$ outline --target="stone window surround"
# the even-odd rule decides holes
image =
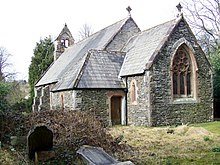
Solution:
[[[171,82],[171,103],[174,104],[194,103],[198,103],[199,101],[198,94],[197,96],[198,86],[198,82],[197,75],[198,69],[196,61],[194,56],[195,52],[193,48],[193,47],[190,42],[188,42],[185,38],[181,38],[174,44],[172,50],[173,50],[171,54],[170,72]],[[190,97],[184,96],[186,97],[174,97],[173,90],[173,73],[172,69],[173,65],[173,61],[176,53],[181,46],[185,46],[183,47],[188,50],[188,54],[190,58],[192,67],[191,69],[192,73],[191,78],[191,95]]]
[[[173,74],[172,73],[173,81],[173,94],[175,98],[187,97],[187,98],[192,96],[191,93],[192,90],[191,85],[191,73],[192,67],[191,60],[188,54],[188,50],[187,48],[186,50],[184,45],[181,45],[175,54],[172,66],[172,70]]]

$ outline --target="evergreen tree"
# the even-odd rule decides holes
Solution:
[[[31,63],[29,67],[29,76],[30,94],[30,99],[32,100],[34,96],[34,86],[37,81],[41,76],[47,69],[51,64],[53,61],[54,44],[53,43],[51,37],[46,37],[45,39],[41,39],[39,43],[37,43],[35,48],[34,51],[34,55],[32,58]]]
[[[208,53],[208,57],[213,69],[213,82],[214,98],[220,98],[220,44],[216,43],[216,46],[212,49],[210,49]]]
[[[2,81],[0,81],[0,112],[1,112],[8,109],[9,105],[8,101],[7,100],[7,96],[10,94],[11,88],[9,83]]]

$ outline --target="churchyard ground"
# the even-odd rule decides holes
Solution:
[[[119,158],[122,160],[130,160],[136,164],[147,164],[174,165],[190,164],[194,165],[201,164],[211,164],[215,165],[220,164],[220,124],[219,120],[218,121],[206,123],[190,125],[185,125],[174,127],[153,127],[131,126],[116,126],[108,128],[107,131],[114,137],[119,139],[119,143],[125,144],[130,146],[131,150],[127,150],[117,155],[117,151],[114,156]],[[22,161],[25,165],[25,157],[20,153],[9,149],[1,148],[0,151],[0,164],[19,164],[19,161]],[[50,161],[46,163],[50,163]]]

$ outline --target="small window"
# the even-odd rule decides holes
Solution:
[[[67,48],[69,45],[69,40],[67,39],[61,39],[61,45],[65,48]]]
[[[61,110],[64,111],[64,94],[62,92],[60,96],[61,98],[60,97],[61,101],[60,99],[61,102]]]
[[[62,46],[65,46],[65,40],[64,39],[60,39],[62,40],[60,41]]]
[[[136,84],[134,80],[132,82],[131,80],[130,93],[130,97],[131,103],[136,103],[137,99],[137,96],[136,91],[137,93]]]

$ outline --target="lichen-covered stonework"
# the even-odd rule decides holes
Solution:
[[[151,125],[151,99],[150,90],[151,76],[149,71],[148,71],[143,75],[142,75],[131,77],[128,78],[128,99],[127,103],[128,107],[128,124],[133,125]],[[131,102],[130,97],[130,92],[129,88],[131,84],[130,84],[132,80],[135,80],[136,82],[136,87],[137,101],[134,103]]]

